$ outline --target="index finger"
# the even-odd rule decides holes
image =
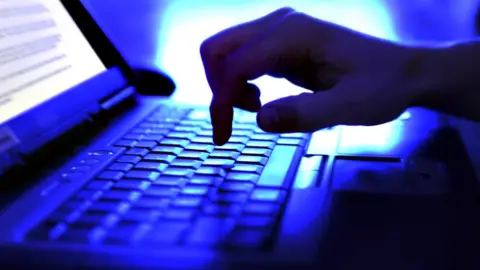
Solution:
[[[286,7],[277,10],[261,18],[229,28],[209,38],[203,42],[200,48],[200,52],[207,79],[213,92],[215,92],[215,80],[218,79],[218,71],[222,60],[242,46],[251,39],[262,33],[278,22],[284,17],[290,13],[295,11],[291,8]]]

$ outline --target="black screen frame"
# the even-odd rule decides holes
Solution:
[[[102,29],[96,22],[81,0],[59,0],[63,5],[75,22],[104,65],[108,68],[114,67],[118,67],[131,84],[135,84],[136,77],[134,72],[107,36],[104,29]]]
[[[25,166],[29,156],[50,145],[57,140],[62,140],[62,135],[84,122],[91,121],[93,116],[102,111],[101,103],[107,100],[128,87],[136,85],[136,77],[134,72],[100,27],[80,0],[53,0],[59,1],[71,16],[99,58],[106,65],[107,70],[65,91],[59,95],[5,122],[0,124],[0,172],[0,179],[4,173],[17,165]]]

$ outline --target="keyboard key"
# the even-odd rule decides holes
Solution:
[[[168,163],[172,162],[176,157],[174,155],[162,154],[148,154],[145,158],[144,156],[144,160],[148,161],[152,161]]]
[[[137,156],[131,156],[125,155],[127,156],[123,156],[118,159],[117,158],[117,162],[122,163],[128,163],[135,164],[141,161],[141,157]]]
[[[152,186],[144,192],[145,197],[146,196],[155,197],[163,197],[170,198],[175,196],[180,192],[180,188],[170,187],[156,186]]]
[[[250,173],[261,174],[263,168],[261,165],[249,164],[235,164],[234,167],[229,171],[235,172],[246,173]]]
[[[200,152],[204,152],[208,153],[212,152],[215,148],[215,146],[213,145],[207,144],[203,144],[191,143],[185,147],[186,150]]]
[[[251,228],[259,228],[259,229],[263,228],[267,228],[273,226],[275,223],[275,218],[271,217],[263,216],[244,216],[238,219],[237,220],[237,225],[238,227]]]
[[[167,168],[168,166],[168,164],[159,162],[140,162],[134,167],[137,169],[153,170],[160,171],[160,172]]]
[[[133,165],[129,163],[113,163],[108,169],[112,171],[119,171],[126,172],[133,168]]]
[[[185,168],[181,168],[169,167],[163,173],[163,175],[168,176],[172,176],[188,178],[192,177],[194,173],[194,170],[190,170]]]
[[[285,134],[281,134],[281,138],[293,138],[302,139],[306,139],[308,138],[308,134],[304,133],[283,133]]]
[[[281,188],[288,189],[292,184],[294,177],[295,171],[290,168],[294,166],[298,166],[302,155],[303,149],[299,147],[293,146],[286,146],[278,145],[273,151],[264,169],[260,178],[257,183],[258,186],[277,188]]]
[[[83,211],[74,210],[70,211],[56,210],[47,217],[46,222],[48,224],[53,226],[60,223],[71,223],[78,219],[81,215]]]
[[[201,127],[189,126],[185,126],[179,125],[181,126],[177,126],[173,129],[176,131],[179,131],[192,133],[196,134],[201,131]]]
[[[172,202],[172,206],[178,207],[182,207],[193,208],[199,207],[204,199],[200,197],[186,196],[181,196],[177,198]]]
[[[211,158],[207,158],[203,163],[204,166],[231,166],[233,165],[235,161],[231,159],[223,159]]]
[[[277,142],[278,145],[287,145],[303,147],[305,146],[306,142],[305,140],[292,138],[280,138]]]
[[[141,140],[143,141],[139,141],[135,146],[137,148],[144,148],[150,150],[157,146],[157,143],[155,141],[151,140]]]
[[[170,146],[174,146],[183,147],[187,146],[190,142],[189,140],[181,139],[165,139],[160,142],[161,145]]]
[[[141,195],[141,193],[137,191],[117,190],[112,190],[104,193],[101,198],[103,200],[109,200],[131,202],[137,200]]]
[[[272,151],[264,148],[250,148],[246,147],[248,148],[243,149],[242,154],[245,155],[252,155],[259,156],[268,157],[271,155]]]
[[[266,202],[277,203],[281,203],[285,200],[286,194],[286,192],[282,190],[276,190],[262,189],[257,188],[251,195],[251,199],[253,200]]]
[[[105,238],[104,243],[109,244],[134,245],[141,241],[141,240],[145,235],[151,228],[151,226],[144,224],[138,225],[131,224],[127,225],[117,226],[108,231]]]
[[[207,204],[202,207],[202,211],[205,215],[218,216],[227,216],[234,217],[240,214],[241,214],[242,208],[240,205],[236,204]]]
[[[240,154],[241,153],[239,153],[235,151],[228,151],[216,150],[211,153],[210,152],[209,158],[226,158],[233,159],[233,160],[237,159]]]
[[[231,172],[227,174],[226,179],[226,180],[233,181],[244,181],[255,182],[259,179],[259,175],[252,173],[245,173]]]
[[[168,198],[150,197],[144,196],[139,199],[133,203],[133,207],[136,208],[157,209],[163,209],[167,207],[171,202],[172,201]]]
[[[59,237],[58,241],[73,243],[95,244],[99,244],[103,242],[105,238],[106,234],[106,230],[102,228],[77,228],[75,229],[69,229],[63,234]]]
[[[198,160],[187,159],[183,159],[177,158],[170,164],[171,166],[187,168],[195,169],[199,168],[202,164],[202,162]]]
[[[140,134],[144,135],[149,132],[150,132],[151,129],[149,128],[135,128],[131,130],[130,133],[136,134]]]
[[[80,212],[85,210],[93,203],[89,201],[80,201],[73,199],[70,200],[64,203],[60,206],[58,210],[66,212],[80,211]]]
[[[192,138],[192,143],[200,144],[204,144],[213,145],[213,141],[212,137],[200,136],[198,136],[193,139]]]
[[[249,139],[257,141],[269,141],[276,142],[279,137],[279,135],[275,134],[255,134]]]
[[[118,224],[132,223],[141,224],[150,224],[155,222],[162,216],[162,212],[159,208],[141,209],[137,208],[135,209],[131,209],[124,214],[121,218],[121,220]]]
[[[98,190],[103,190],[101,191],[109,190],[114,184],[115,183],[111,181],[95,180],[90,182],[89,182],[85,188],[87,189]]]
[[[55,240],[59,237],[65,232],[67,231],[67,227],[65,224],[61,223],[51,227],[53,226],[49,226],[41,225],[37,227],[36,227],[27,234],[27,239],[31,240],[44,241]]]
[[[241,123],[234,123],[232,127],[233,129],[238,130],[246,130],[250,131],[254,130],[256,126],[251,124]]]
[[[225,145],[221,146],[216,146],[215,149],[216,150],[235,151],[240,152],[245,148],[245,145],[236,143],[226,143]]]
[[[113,226],[118,222],[119,218],[119,216],[115,214],[109,214],[90,212],[91,211],[87,212],[82,215],[72,223],[68,226],[71,228],[85,228],[92,229],[96,227],[103,227],[108,228]]]
[[[219,186],[219,190],[225,191],[236,192],[249,192],[254,188],[254,184],[253,183],[245,182],[224,182]]]
[[[208,197],[211,202],[218,203],[238,203],[240,204],[246,202],[248,199],[248,194],[243,193],[231,192],[212,192],[208,194]]]
[[[146,135],[131,133],[126,134],[123,138],[123,139],[128,140],[140,140]]]
[[[124,155],[129,155],[138,156],[142,157],[148,154],[149,152],[149,150],[142,148],[132,148],[124,153],[126,154]]]
[[[233,128],[231,136],[232,135],[233,136],[243,136],[250,137],[253,133],[253,131],[249,130],[244,130],[234,129]]]
[[[195,175],[189,180],[189,184],[194,185],[198,185],[215,186],[219,186],[223,181],[224,180],[220,177],[210,176]]]
[[[276,215],[278,214],[280,210],[280,206],[276,204],[264,203],[256,203],[252,202],[245,205],[243,210],[245,214],[256,215]]]
[[[181,209],[169,209],[165,212],[164,217],[165,219],[170,220],[178,220],[189,221],[193,219],[196,213],[196,210],[191,208],[185,208]]]
[[[184,150],[182,149],[184,148],[172,146],[157,146],[151,151],[155,153],[160,153],[172,155],[177,155]]]
[[[184,151],[178,155],[178,158],[187,159],[204,160],[208,157],[208,153],[204,152],[186,151]]]
[[[198,218],[187,237],[186,236],[185,244],[190,245],[214,245],[226,241],[226,238],[233,229],[235,224],[235,219],[216,217],[201,217],[203,218]]]
[[[89,201],[91,201],[96,200],[102,196],[103,192],[104,191],[96,190],[85,190],[87,189],[80,191],[75,197],[78,199]]]
[[[209,129],[205,129],[207,130],[202,130],[197,133],[198,136],[211,137],[213,136],[213,131]]]
[[[171,123],[161,123],[161,121],[162,120],[156,119],[160,121],[155,121],[155,123],[153,123],[145,122],[140,124],[139,127],[147,128],[158,129],[170,129],[174,127],[175,125]]]
[[[258,156],[240,155],[236,161],[240,163],[247,163],[264,165],[267,163],[268,159],[264,157]]]
[[[153,182],[148,181],[130,180],[120,180],[120,181],[116,183],[113,187],[114,189],[131,190],[138,190],[143,191],[149,188],[152,183]]]
[[[274,142],[266,141],[261,141],[251,140],[247,143],[247,147],[254,148],[262,148],[273,149],[275,147],[275,143]]]
[[[224,177],[226,176],[226,172],[224,168],[218,167],[208,167],[204,166],[206,167],[201,167],[198,169],[197,169],[195,173],[199,176],[204,175],[213,176]]]
[[[181,187],[185,185],[188,181],[188,179],[184,177],[170,176],[161,176],[154,182],[155,186],[156,186]]]
[[[145,143],[150,143],[147,148],[151,149],[153,147],[164,138],[164,135],[149,134],[145,136],[140,140],[140,144],[136,147],[143,147],[139,145],[145,145],[141,143],[143,142],[141,141],[145,141]]]
[[[247,144],[248,140],[249,142],[249,137],[237,136],[233,136],[227,141],[230,143],[234,143]]]
[[[107,213],[122,214],[126,212],[130,207],[130,204],[123,202],[100,201],[97,201],[90,206],[88,210],[90,212],[98,212]]]
[[[168,134],[170,130],[166,128],[152,128],[148,133],[148,135],[153,135],[151,134],[158,135],[164,135]]]
[[[179,132],[169,132],[167,135],[168,138],[181,139],[185,139],[190,141],[191,140],[196,137],[196,135],[195,133]]]
[[[137,143],[138,142],[134,140],[130,140],[122,139],[124,140],[120,140],[115,143],[114,146],[121,147],[134,147]]]
[[[182,120],[179,124],[182,126],[190,126],[195,127],[202,126],[206,124],[206,119],[202,119],[200,120]]]
[[[98,179],[109,180],[117,181],[121,179],[122,178],[124,174],[123,172],[115,171],[105,171],[101,173],[97,177]]]
[[[179,241],[181,236],[190,226],[190,222],[180,221],[168,221],[166,220],[155,224],[149,232],[145,235],[143,243],[147,245],[153,245],[153,246],[165,244],[177,244]]]
[[[184,195],[199,196],[203,196],[207,194],[209,189],[207,186],[188,186],[184,188],[183,188],[181,192]]]
[[[125,174],[125,178],[145,180],[155,181],[160,175],[160,173],[155,171],[148,171],[132,170]]]

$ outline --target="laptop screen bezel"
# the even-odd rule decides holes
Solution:
[[[23,157],[29,155],[63,134],[73,127],[76,121],[80,121],[84,118],[96,113],[100,110],[100,103],[117,92],[121,91],[130,85],[134,85],[135,79],[134,73],[116,48],[85,7],[81,0],[56,0],[61,2],[78,26],[86,39],[108,70],[90,79],[35,107],[15,117],[0,125],[0,132],[2,136],[6,136],[9,142],[0,148],[0,179],[3,172],[15,165],[24,163]],[[37,121],[41,117],[41,121]]]
[[[129,81],[135,80],[135,76],[132,70],[120,53],[107,36],[105,32],[106,29],[102,29],[97,23],[90,13],[85,7],[81,0],[59,0],[63,5],[77,24],[84,36],[107,68],[118,67]]]

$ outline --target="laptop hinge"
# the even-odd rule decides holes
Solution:
[[[102,110],[110,110],[114,107],[122,103],[132,97],[135,93],[136,92],[134,86],[130,86],[126,88],[117,92],[112,96],[108,97],[107,99],[100,102],[100,106]]]

